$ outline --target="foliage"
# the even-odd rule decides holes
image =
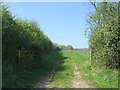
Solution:
[[[44,56],[42,55],[46,54],[52,50],[52,45],[53,45],[51,40],[38,28],[38,24],[34,21],[25,20],[20,18],[15,18],[15,16],[12,16],[11,12],[10,12],[8,7],[3,2],[2,5],[2,48],[3,72],[3,80],[8,77],[9,77],[10,73],[16,73],[23,71],[23,69],[30,70],[34,68],[41,67],[42,67],[42,63],[41,56]],[[19,55],[18,51],[28,51],[25,53],[21,53],[22,56],[24,56],[24,57],[20,57],[20,61],[19,59]],[[3,83],[4,85],[4,82]]]
[[[91,61],[92,65],[97,66],[103,67],[101,66],[105,65],[108,66],[106,67],[115,68],[119,68],[119,57],[120,55],[118,54],[120,42],[119,36],[120,32],[120,28],[118,24],[119,24],[118,18],[120,14],[117,13],[119,13],[118,10],[118,3],[116,2],[103,2],[99,3],[96,3],[96,10],[89,15],[89,17],[87,21],[89,26],[88,29],[90,34],[89,35],[89,46],[91,47],[89,47],[91,51]]]
[[[2,86],[3,84],[3,88],[31,88],[35,87],[35,86],[39,81],[44,79],[44,77],[48,76],[48,75],[53,69],[53,68],[56,64],[57,61],[62,62],[63,58],[62,54],[60,53],[62,52],[56,51],[55,52],[51,52],[46,55],[47,57],[43,59],[42,63],[44,63],[42,64],[46,66],[43,68],[35,68],[30,70],[32,71],[30,71],[23,69],[23,71],[19,73],[21,75],[19,76],[15,74],[12,74],[8,73],[7,77],[4,78],[3,82]],[[6,69],[5,66],[4,68]]]
[[[53,45],[53,50],[61,50],[61,49],[60,45],[59,45],[55,43]]]

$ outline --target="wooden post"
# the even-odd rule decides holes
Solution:
[[[90,63],[89,70],[91,70],[92,64],[92,59],[91,61],[92,54],[91,56],[92,51],[90,47]]]
[[[90,50],[90,67],[92,65],[91,56],[91,47]]]
[[[18,69],[17,72],[18,77],[20,74],[20,50],[18,50],[18,56],[17,69]]]
[[[18,64],[20,64],[20,51],[19,49],[18,55],[19,59]]]

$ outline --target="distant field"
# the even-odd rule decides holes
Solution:
[[[86,49],[82,48],[84,49],[78,49],[68,50],[64,50],[62,51],[67,51],[78,52],[89,52],[89,50],[85,48]]]

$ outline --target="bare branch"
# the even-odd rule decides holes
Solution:
[[[89,1],[93,6],[97,11],[97,7],[94,0],[94,2],[93,2],[89,0]]]

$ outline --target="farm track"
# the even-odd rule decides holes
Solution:
[[[58,61],[57,61],[54,66],[51,72],[46,73],[47,75],[42,78],[35,86],[34,88],[46,88],[47,84],[51,81],[52,81],[53,78],[57,68],[59,66],[60,62]]]
[[[72,87],[75,88],[94,88],[92,87],[89,85],[88,85],[86,81],[82,79],[82,76],[80,72],[78,72],[78,68],[76,64],[74,63],[72,64],[74,71],[74,75],[72,83]]]
[[[83,75],[84,76],[79,70],[79,68],[77,64],[76,60],[73,59],[77,58],[77,55],[70,55],[70,59],[67,59],[71,61],[68,61],[71,63],[69,64],[65,64],[68,65],[73,68],[72,71],[73,69],[73,74],[70,81],[67,82],[71,82],[71,84],[70,88],[94,88],[94,87],[88,84],[88,81],[83,79]],[[54,80],[54,76],[58,67],[60,63],[59,61],[57,62],[56,62],[55,66],[54,66],[52,71],[48,73],[45,77],[40,80],[35,87],[36,88],[51,88],[55,87],[64,88],[64,86],[60,84],[60,86],[56,86],[56,84],[54,87],[54,84],[58,81]]]
[[[72,81],[72,85],[71,88],[93,88],[93,86],[91,86],[86,82],[88,81],[85,81],[82,77],[81,73],[79,71],[78,73],[78,68],[76,64],[74,62],[71,66],[73,67],[74,71],[73,70],[74,73]],[[52,83],[55,83],[53,82],[55,81],[51,82],[54,77],[52,77],[51,80],[48,81],[44,87],[47,88],[52,88]]]

